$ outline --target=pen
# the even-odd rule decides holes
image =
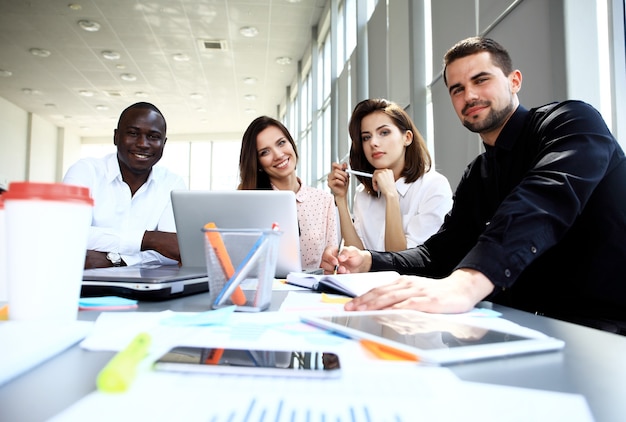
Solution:
[[[219,362],[224,352],[224,348],[213,348],[215,349],[211,349],[211,351],[208,357],[204,360],[204,364],[211,365],[217,365]]]
[[[345,171],[350,174],[352,174],[356,176],[360,176],[372,178],[373,176],[372,174],[360,171],[350,169],[346,169]]]
[[[99,391],[114,393],[126,391],[135,377],[136,369],[138,365],[148,353],[148,351],[151,341],[150,335],[146,333],[139,333],[125,349],[116,354],[100,372],[97,377],[96,383]]]
[[[208,231],[205,232],[206,236],[214,250],[215,254],[219,260],[227,280],[232,278],[235,272],[235,270],[219,232],[214,232]],[[243,291],[238,285],[232,293],[230,298],[233,304],[240,306],[244,305],[247,300]],[[216,229],[216,226],[214,222],[209,222],[203,227],[206,229]]]
[[[394,360],[411,361],[418,362],[419,358],[413,354],[393,347],[370,340],[364,339],[360,339],[359,341],[362,347],[369,351],[377,357],[381,359],[388,360]]]
[[[340,257],[338,256],[342,253],[344,246],[344,242],[345,244],[343,237],[342,239],[339,247],[337,256]],[[333,274],[336,275],[339,267],[339,263],[336,265],[335,266]]]

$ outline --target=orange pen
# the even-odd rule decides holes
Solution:
[[[384,360],[394,360],[411,361],[418,362],[419,358],[415,355],[411,353],[383,344],[370,340],[364,339],[360,339],[359,341],[362,347],[369,351],[377,357]]]
[[[224,352],[224,348],[215,348],[217,349],[212,349],[211,354],[206,358],[204,362],[205,364],[216,365],[220,360]]]
[[[221,235],[215,231],[207,231],[206,234],[207,238],[212,246],[225,274],[227,280],[234,276],[235,270],[222,239]],[[240,286],[237,286],[231,295],[231,300],[233,304],[241,306],[246,303],[246,298],[244,293]],[[203,227],[206,229],[215,229],[217,228],[214,222],[209,222]]]

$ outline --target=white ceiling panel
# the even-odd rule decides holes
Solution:
[[[168,122],[168,133],[209,133],[242,132],[253,118],[261,114],[274,115],[287,86],[294,78],[298,62],[310,42],[311,28],[318,21],[326,0],[30,0],[1,0],[0,5],[0,70],[11,72],[11,76],[0,76],[0,96],[26,110],[36,113],[60,126],[70,128],[86,137],[111,135],[121,109],[137,101],[150,101],[162,110]],[[204,50],[199,40],[224,41],[226,50]],[[100,25],[99,31],[87,32],[78,25],[79,20],[92,20]],[[245,26],[255,26],[259,32],[256,38],[246,38],[238,31]],[[32,47],[51,51],[50,57],[36,57],[28,52]],[[282,66],[274,62],[280,55],[293,58],[291,65]],[[119,53],[119,59],[107,60],[101,55],[105,50]],[[243,79],[255,76],[257,85],[245,85]],[[137,78],[131,82],[122,80],[122,75],[130,73]],[[78,95],[81,90],[92,90],[91,98]],[[244,99],[247,94],[255,94],[256,100]],[[176,61],[182,57],[188,61]]]

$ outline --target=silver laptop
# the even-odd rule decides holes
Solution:
[[[81,297],[113,295],[141,300],[165,300],[208,291],[208,281],[206,265],[199,267],[180,267],[176,265],[136,265],[125,267],[112,267],[88,269],[84,270],[81,293]],[[182,241],[179,236],[179,246]]]
[[[275,276],[284,279],[289,272],[302,272],[299,235],[295,194],[290,191],[259,190],[217,191],[181,190],[171,192],[174,215],[179,239],[184,238],[188,240],[179,244],[183,266],[205,265],[206,260],[205,255],[204,236],[202,229],[207,222],[214,222],[218,228],[237,229],[270,229],[273,223],[278,223],[281,232],[280,245]],[[244,257],[231,256],[234,265],[236,268]]]
[[[209,288],[205,258],[197,259],[194,248],[196,235],[188,230],[182,233],[178,232],[177,236],[182,263],[181,268],[177,265],[140,265],[124,267],[113,267],[89,269],[83,271],[83,279],[81,293],[82,297],[114,295],[141,300],[165,300],[197,293],[206,292]],[[191,253],[191,257],[184,256]]]

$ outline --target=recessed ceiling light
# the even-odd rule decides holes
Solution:
[[[138,91],[137,93],[136,91],[134,95],[139,98],[144,98],[148,97],[148,94],[146,92]]]
[[[44,106],[47,108],[56,108],[56,104],[50,103],[46,103]]]
[[[84,30],[88,32],[96,32],[100,30],[101,26],[98,22],[89,20],[80,20],[79,22],[78,20],[78,25]]]
[[[22,90],[23,94],[28,95],[40,95],[43,93],[40,91],[35,89],[27,88],[23,88]]]
[[[107,59],[108,60],[117,60],[121,58],[120,53],[119,53],[115,51],[106,50],[101,52],[103,58]]]
[[[244,96],[244,99],[250,101],[256,100],[256,95],[252,94],[248,94]]]
[[[12,72],[7,70],[1,69],[0,70],[0,76],[3,77],[8,77],[12,76]]]
[[[121,79],[128,82],[132,82],[137,80],[137,77],[133,74],[127,73],[123,73],[125,74],[121,74],[120,77]]]
[[[201,107],[195,109],[197,110],[195,111],[203,113],[207,111],[205,108]]]
[[[72,10],[77,11],[82,9],[82,6],[79,4],[74,3],[70,3],[69,5],[68,3],[68,8]]]
[[[246,110],[245,108],[245,112],[249,114],[256,114],[256,110],[252,108],[247,108]]]
[[[109,107],[105,105],[97,105],[95,106],[96,110],[101,111],[105,111],[109,109]]]
[[[244,83],[249,85],[253,85],[257,83],[257,79],[253,77],[245,77],[243,81]]]
[[[172,56],[173,60],[176,61],[181,62],[185,62],[190,60],[189,56],[183,53],[177,53]]]
[[[126,65],[122,64],[117,64],[115,67],[116,69],[121,70],[126,69]]]
[[[257,28],[252,26],[247,26],[240,28],[239,33],[245,37],[247,37],[251,38],[257,36],[259,32]]]
[[[52,54],[51,53],[49,50],[39,48],[32,48],[28,51],[33,55],[39,57],[48,57]]]
[[[282,56],[284,57],[279,57],[276,59],[276,63],[280,65],[287,65],[291,64],[292,60],[290,57]]]
[[[190,96],[190,98],[195,100],[200,99],[204,98],[203,97],[203,95],[199,93],[191,93]]]
[[[79,93],[79,95],[86,97],[90,97],[94,96],[94,92],[89,90],[80,90]]]

